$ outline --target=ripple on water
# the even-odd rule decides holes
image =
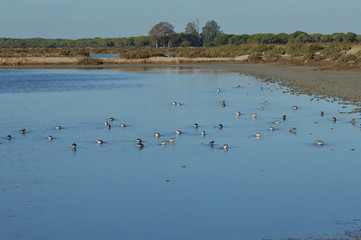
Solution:
[[[158,70],[141,71],[95,70],[1,70],[0,79],[0,138],[0,176],[1,181],[0,216],[0,235],[10,239],[42,239],[50,235],[70,239],[88,238],[109,233],[108,239],[156,238],[161,239],[197,237],[207,239],[248,239],[323,236],[329,237],[350,236],[359,226],[359,203],[361,198],[359,170],[361,166],[358,155],[360,130],[349,122],[359,116],[341,114],[342,105],[322,100],[311,102],[309,96],[297,96],[277,90],[278,86],[265,83],[258,79],[233,73],[198,70]],[[136,145],[137,138],[142,138],[142,147]],[[182,102],[181,106],[172,106],[172,101]],[[292,128],[297,128],[297,134],[289,134]],[[106,120],[113,126],[109,130],[105,124]],[[39,232],[36,226],[48,226]],[[76,151],[72,151],[72,143],[76,143]],[[226,104],[225,108],[220,106],[222,99]],[[317,144],[315,140],[323,140],[324,144]],[[159,138],[155,137],[154,132],[160,132]],[[25,134],[18,133],[25,127]],[[178,128],[182,134],[175,134]],[[97,139],[103,142],[97,145]],[[336,116],[337,122],[331,120]],[[5,138],[10,134],[11,140]]]

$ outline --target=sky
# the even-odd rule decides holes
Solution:
[[[361,19],[360,14],[361,0],[247,0],[139,0],[135,1],[129,0],[55,0],[1,0],[0,9],[0,37],[17,38],[30,38],[34,37],[49,38],[60,38],[73,39],[102,37],[102,38],[139,36],[146,35],[153,26],[160,22],[168,22],[172,24],[176,32],[184,32],[185,27],[188,22],[199,20],[200,29],[210,20],[215,20],[220,26],[224,33],[231,34],[277,33],[291,33],[299,30],[309,33],[315,33],[330,34],[336,32],[353,32],[361,35]]]

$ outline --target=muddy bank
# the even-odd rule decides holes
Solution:
[[[215,69],[223,69],[248,74],[265,79],[272,82],[277,81],[281,81],[282,85],[292,88],[293,90],[303,94],[314,95],[321,95],[329,97],[337,97],[345,100],[361,102],[361,72],[326,71],[319,71],[315,68],[302,66],[284,66],[269,64],[255,64],[219,63],[215,64],[209,63],[207,64],[193,64],[192,66],[197,67]]]

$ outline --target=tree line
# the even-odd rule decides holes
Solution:
[[[0,48],[110,48],[133,47],[206,47],[229,45],[237,45],[257,43],[262,44],[276,44],[299,43],[309,43],[320,42],[324,43],[333,42],[346,42],[348,43],[361,42],[361,36],[351,32],[345,33],[322,34],[318,33],[310,34],[301,31],[297,31],[291,34],[283,33],[275,34],[271,33],[251,34],[243,34],[239,35],[223,33],[219,24],[213,20],[209,20],[200,30],[199,21],[194,21],[187,23],[184,32],[176,33],[173,25],[167,22],[161,22],[153,26],[149,32],[148,36],[129,37],[117,38],[91,38],[71,40],[69,39],[55,39],[33,38],[26,39],[8,38],[0,38]]]

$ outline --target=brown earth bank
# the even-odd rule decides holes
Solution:
[[[21,58],[22,62],[18,64],[15,63],[21,59],[17,58],[0,58],[0,68],[61,68],[120,68],[124,69],[131,68],[136,69],[143,68],[164,68],[168,67],[177,68],[195,68],[219,70],[224,70],[252,75],[263,79],[269,82],[278,82],[282,85],[289,87],[292,92],[296,93],[312,95],[320,95],[320,97],[337,98],[349,101],[357,106],[361,100],[361,71],[342,71],[320,70],[317,67],[284,65],[277,63],[245,63],[244,59],[228,58],[219,58],[215,59],[203,58],[169,58],[157,57],[145,59],[122,59],[118,58],[112,59],[103,59],[106,64],[98,65],[78,65],[80,57],[64,57],[34,58]],[[3,65],[4,61],[8,63]]]

